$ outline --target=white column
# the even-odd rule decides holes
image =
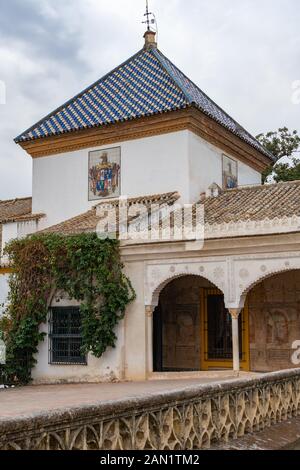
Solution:
[[[231,313],[232,323],[232,338],[233,360],[233,368],[234,372],[239,373],[240,369],[240,361],[239,340],[239,315],[241,311],[240,309],[229,309],[230,315]]]
[[[152,306],[146,306],[146,310],[145,308],[146,314],[146,345],[147,351],[146,350],[147,371],[147,378],[150,376],[148,375],[153,373],[153,315],[154,307]]]

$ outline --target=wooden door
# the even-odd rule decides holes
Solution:
[[[182,305],[169,305],[161,311],[161,319],[160,323],[162,330],[162,338],[161,336],[162,345],[161,364],[159,361],[159,355],[156,354],[156,369],[164,371],[189,371],[200,370],[200,318],[199,305],[193,304]],[[159,337],[159,334],[155,336]]]
[[[203,346],[201,356],[201,366],[202,370],[217,369],[229,369],[233,367],[232,352],[232,323],[230,313],[225,307],[223,294],[217,289],[201,289],[201,334]],[[241,370],[249,370],[249,353],[248,320],[248,309],[246,305],[239,317],[240,362],[241,361]]]

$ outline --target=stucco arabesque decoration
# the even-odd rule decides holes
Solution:
[[[300,269],[300,252],[287,252],[283,253],[216,257],[185,259],[163,260],[155,262],[150,262],[146,264],[145,273],[145,306],[154,308],[158,305],[160,293],[168,283],[177,278],[188,275],[199,276],[209,281],[217,287],[224,294],[225,304],[228,309],[239,309],[243,308],[247,293],[257,284],[263,280],[274,275],[293,270]]]
[[[281,218],[276,217],[271,219],[269,218],[265,218],[261,220],[252,220],[248,219],[237,222],[205,224],[205,238],[208,239],[214,238],[217,236],[218,238],[255,235],[262,235],[294,232],[299,231],[300,225],[300,217],[296,215],[290,216],[292,217],[285,216]]]

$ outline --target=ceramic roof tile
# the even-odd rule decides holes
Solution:
[[[185,108],[193,105],[256,149],[272,159],[271,154],[252,136],[217,105],[156,48],[142,50],[101,79],[47,116],[15,139],[19,143],[40,138],[58,135],[68,132],[110,124]]]
[[[161,62],[169,72],[179,86],[184,92],[187,98],[189,104],[194,104],[203,112],[225,127],[233,133],[261,152],[265,153],[268,156],[273,159],[273,156],[248,132],[224,111],[197,86],[188,78],[168,59],[158,50],[154,50],[154,52]]]

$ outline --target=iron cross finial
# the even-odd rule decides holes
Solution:
[[[147,24],[147,30],[150,31],[150,18],[152,14],[149,10],[148,0],[146,0],[146,13],[143,15],[146,17],[146,21],[142,22],[145,24]]]

